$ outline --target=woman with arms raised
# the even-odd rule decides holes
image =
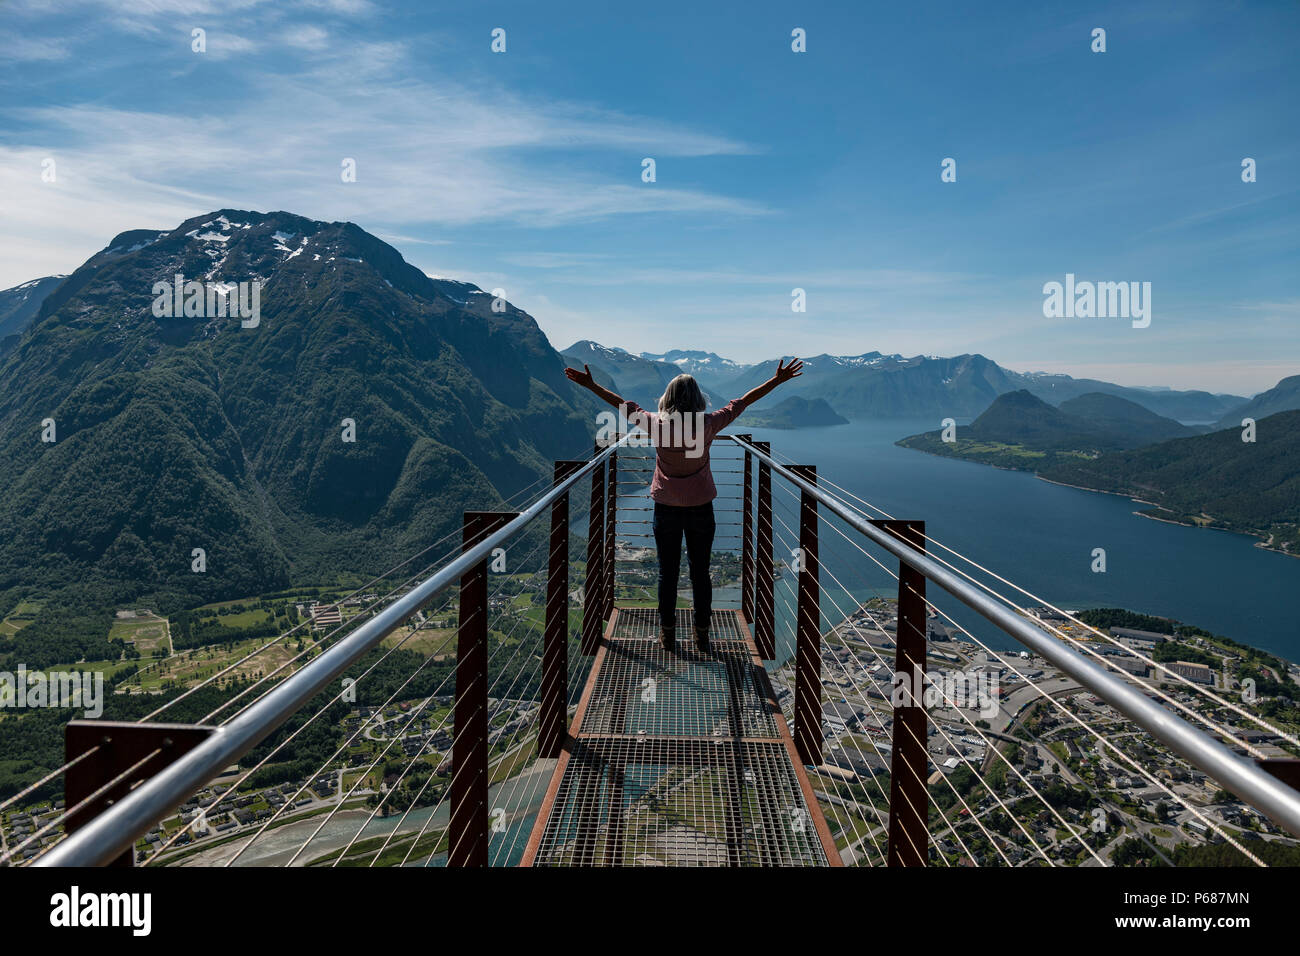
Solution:
[[[656,451],[656,464],[649,493],[654,503],[653,529],[659,560],[658,605],[661,644],[670,652],[675,646],[676,605],[682,540],[684,535],[693,595],[694,636],[699,650],[708,650],[712,592],[709,568],[715,525],[712,502],[717,493],[711,472],[708,448],[718,433],[749,407],[783,383],[801,374],[802,362],[795,358],[787,366],[783,359],[770,379],[719,409],[705,415],[706,401],[697,381],[690,374],[679,375],[669,383],[658,403],[658,414],[650,413],[597,384],[585,364],[582,371],[566,367],[566,376],[619,410],[630,423],[648,431]]]

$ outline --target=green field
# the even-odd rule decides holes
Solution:
[[[0,620],[0,637],[7,637],[17,633],[23,627],[30,623],[36,616],[43,606],[43,602],[27,600],[22,600],[8,616]]]
[[[1063,449],[1056,449],[1049,451],[1031,449],[1022,445],[988,440],[958,439],[952,442],[943,442],[933,432],[901,439],[895,444],[945,457],[951,457],[1013,470],[1040,471],[1046,466],[1068,461],[1091,460],[1096,455],[1087,451]]]
[[[168,655],[172,652],[169,636],[167,619],[151,615],[132,618],[117,618],[110,629],[109,640],[121,640],[136,647],[142,658],[149,659],[160,649]]]

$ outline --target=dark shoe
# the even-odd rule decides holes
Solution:
[[[672,652],[675,648],[675,628],[669,628],[661,627],[659,631],[659,640],[663,648],[667,651]]]
[[[709,632],[707,628],[694,627],[694,632],[697,649],[707,653],[710,649],[710,645]]]

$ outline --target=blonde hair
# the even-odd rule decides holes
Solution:
[[[661,413],[702,413],[708,405],[696,379],[691,374],[680,374],[670,381],[659,401],[658,408]]]

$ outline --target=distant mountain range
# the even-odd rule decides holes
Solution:
[[[494,313],[490,296],[471,284],[428,278],[388,245],[351,223],[323,223],[283,212],[261,213],[226,209],[194,218],[172,229],[123,232],[66,280],[31,288],[46,294],[37,314],[0,363],[0,612],[23,593],[79,589],[87,604],[148,597],[173,606],[261,593],[297,578],[335,571],[381,571],[459,530],[461,509],[499,506],[505,496],[551,473],[552,461],[589,452],[597,403],[563,377],[563,362],[530,316],[512,306]],[[237,318],[155,316],[156,282],[168,287],[177,273],[221,291],[260,281],[260,323],[246,329]],[[193,571],[195,548],[205,551],[206,568]]]
[[[1002,467],[1032,471],[1049,480],[1142,497],[1158,504],[1154,517],[1257,534],[1287,554],[1300,552],[1300,374],[1252,398],[1199,391],[1128,387],[1058,374],[1012,372],[981,355],[907,357],[870,352],[854,356],[818,355],[804,358],[805,372],[740,420],[755,427],[807,427],[810,409],[854,419],[931,417],[935,420],[973,418],[969,425],[955,426],[955,442],[943,442],[942,429],[900,439],[905,447]],[[707,352],[679,350],[638,355],[585,340],[562,352],[569,363],[588,361],[607,386],[652,406],[668,380],[683,371],[696,376],[716,407],[771,377],[778,359],[746,366]],[[1261,435],[1256,444],[1241,442],[1241,420],[1254,419]]]
[[[668,383],[684,370],[673,364],[632,354],[620,349],[611,349],[584,339],[560,353],[569,366],[580,368],[586,364],[599,384],[610,389],[650,410],[654,410]],[[714,406],[726,403],[700,379],[701,386]]]
[[[1164,417],[1187,423],[1211,423],[1233,414],[1249,400],[1243,396],[1156,388],[1138,388],[1058,374],[1013,372],[977,353],[952,357],[888,355],[870,352],[854,356],[818,355],[804,358],[806,373],[760,404],[767,407],[792,396],[825,400],[835,412],[852,420],[890,418],[972,418],[985,411],[999,395],[1023,389],[1053,405],[1090,393],[1116,395]],[[708,352],[633,353],[584,340],[561,352],[571,364],[586,361],[616,387],[643,404],[649,399],[657,400],[664,383],[682,371],[695,375],[717,406],[770,378],[778,358],[752,365],[739,364]]]
[[[706,378],[713,387],[726,387],[750,367],[722,357],[712,352],[698,351],[672,350],[661,354],[641,352],[640,357],[646,360],[673,365],[679,373],[690,373],[703,382]]]

